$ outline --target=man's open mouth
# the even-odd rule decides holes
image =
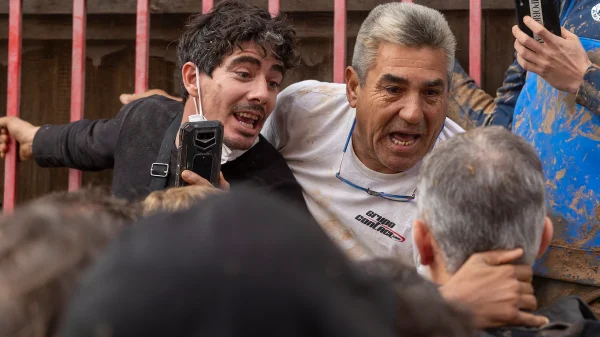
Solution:
[[[257,124],[259,119],[260,119],[259,116],[253,114],[242,112],[238,112],[240,113],[235,113],[233,114],[236,119],[243,127],[251,129],[254,129]]]
[[[401,146],[410,146],[417,142],[420,138],[420,134],[411,134],[405,133],[395,132],[390,134],[390,140],[391,140],[393,144]]]

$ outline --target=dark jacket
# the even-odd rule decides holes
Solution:
[[[536,314],[549,318],[550,324],[540,328],[512,327],[505,327],[490,329],[482,333],[479,337],[504,337],[508,336],[513,337],[593,337],[600,336],[600,323],[591,310],[582,300],[576,297],[571,296],[560,298],[547,308],[538,310]]]
[[[83,120],[63,125],[43,125],[36,134],[33,143],[33,155],[36,162],[43,167],[68,167],[88,171],[93,171],[114,168],[112,188],[114,196],[130,199],[142,198],[151,192],[149,187],[151,182],[150,167],[156,160],[165,133],[170,124],[178,115],[183,113],[183,106],[180,102],[156,95],[135,101],[123,107],[115,119],[93,120]],[[301,189],[281,154],[264,137],[260,136],[260,140],[255,146],[236,159],[222,165],[222,173],[233,189],[243,183],[265,188],[280,195],[306,210],[306,206]],[[168,186],[173,186],[176,154],[174,147],[172,152]]]

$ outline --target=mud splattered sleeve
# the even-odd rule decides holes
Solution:
[[[596,64],[592,64],[587,70],[585,74],[582,82],[576,94],[576,103],[577,103],[587,108],[596,114],[600,114],[600,66]]]
[[[452,81],[450,87],[450,93],[448,112],[448,116],[460,125],[465,129],[470,129],[477,126],[499,125],[510,128],[512,124],[513,114],[517,100],[525,81],[526,72],[515,60],[508,69],[505,74],[503,86],[498,89],[495,98],[488,94],[476,85],[473,79],[471,79],[457,61],[455,64]]]

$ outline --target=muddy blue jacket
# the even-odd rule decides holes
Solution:
[[[535,268],[536,274],[558,280],[588,285],[600,286],[600,83],[600,0],[565,0],[561,12],[561,24],[579,37],[592,62],[576,95],[569,94],[556,90],[535,73],[526,73],[516,62],[507,70],[503,87],[499,89],[495,99],[479,90],[458,65],[456,78],[449,107],[453,110],[454,117],[468,127],[475,125],[501,125],[512,128],[513,132],[523,137],[534,146],[543,163],[546,182],[548,211],[554,223],[554,238],[547,252]]]

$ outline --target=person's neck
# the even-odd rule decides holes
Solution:
[[[360,134],[356,127],[352,135],[352,144],[353,150],[357,158],[369,169],[373,171],[385,174],[394,174],[399,173],[385,166],[370,154],[368,148],[362,144],[366,144],[366,142]]]
[[[436,259],[428,266],[429,270],[432,283],[433,282],[440,285],[443,285],[453,276],[447,271],[445,263]]]

